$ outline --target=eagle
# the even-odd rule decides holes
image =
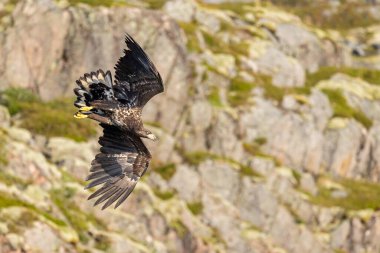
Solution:
[[[130,35],[126,33],[125,42],[127,47],[124,51],[124,55],[119,59],[115,66],[115,80],[113,84],[110,70],[105,72],[100,69],[96,72],[86,73],[76,81],[77,87],[73,90],[77,97],[74,105],[80,109],[73,116],[78,119],[88,118],[97,121],[103,129],[103,134],[99,139],[100,151],[91,163],[90,173],[86,179],[89,183],[84,189],[88,189],[100,185],[102,186],[91,194],[88,199],[97,198],[94,205],[104,203],[102,210],[110,206],[116,201],[115,208],[125,201],[147,169],[152,156],[141,138],[145,138],[156,141],[157,137],[150,131],[144,127],[141,117],[143,106],[154,96],[164,91],[162,79],[155,66],[141,47]]]

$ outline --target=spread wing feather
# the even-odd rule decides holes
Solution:
[[[137,106],[142,107],[154,96],[164,91],[164,88],[161,77],[157,70],[149,58],[143,50],[131,36],[127,34],[125,39],[128,49],[124,50],[124,54],[118,61],[115,67],[115,84],[113,87],[116,97],[120,102],[131,105],[132,107]]]
[[[88,199],[97,198],[95,205],[105,202],[102,209],[105,209],[116,201],[115,208],[117,208],[129,195],[133,190],[138,180],[145,172],[149,164],[151,157],[149,152],[139,137],[133,134],[122,131],[118,128],[110,125],[100,124],[103,128],[103,136],[98,140],[101,146],[100,151],[92,162],[92,166],[90,170],[90,174],[86,180],[92,180],[86,187],[86,189],[94,187],[103,183],[103,186],[90,195]]]

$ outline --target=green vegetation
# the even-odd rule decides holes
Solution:
[[[237,15],[242,16],[250,11],[247,7],[252,6],[254,6],[254,4],[245,2],[243,1],[230,1],[232,2],[227,2],[215,4],[211,4],[201,3],[203,7],[214,9],[227,10],[231,11]]]
[[[284,205],[289,212],[292,216],[293,217],[295,222],[298,224],[304,224],[305,222],[303,220],[298,214],[295,209],[290,206],[289,204],[285,203],[284,204]]]
[[[325,29],[348,30],[357,27],[367,27],[378,23],[378,21],[370,12],[368,8],[371,6],[363,2],[341,1],[341,4],[334,9],[328,1],[290,0],[271,0],[272,3],[279,7],[300,17],[305,23]]]
[[[255,84],[251,82],[246,81],[240,78],[235,78],[231,80],[231,83],[229,89],[228,98],[228,102],[234,107],[245,105],[248,103],[251,96],[251,91],[255,86]]]
[[[174,163],[171,163],[166,165],[154,168],[153,167],[153,171],[154,171],[159,174],[162,178],[166,180],[170,180],[175,173],[176,171],[176,167]]]
[[[258,137],[254,139],[254,143],[257,143],[255,144],[262,146],[260,145],[265,145],[267,143],[267,139],[264,137]]]
[[[35,207],[30,204],[29,204],[11,196],[8,194],[4,192],[1,192],[0,197],[0,208],[5,208],[13,206],[18,206],[25,207],[30,209],[34,209]]]
[[[0,130],[0,167],[8,164],[7,152],[6,149],[6,139],[5,135],[1,129]]]
[[[101,6],[110,7],[130,6],[134,6],[136,4],[123,0],[68,0],[69,4],[72,5],[82,4],[86,4],[93,7]],[[165,3],[167,1],[165,0],[145,0],[142,2],[146,3],[148,8],[153,9],[161,9]]]
[[[11,88],[1,92],[0,98],[0,104],[6,106],[12,115],[19,114],[21,115],[21,124],[20,126],[29,130],[33,133],[44,135],[48,137],[57,136],[63,136],[78,141],[83,141],[91,137],[95,136],[96,132],[94,122],[78,120],[73,118],[76,109],[73,105],[74,100],[70,98],[66,99],[58,99],[47,102],[42,101],[28,90],[19,88]]]
[[[334,249],[334,253],[346,253],[348,252],[342,249]]]
[[[163,128],[161,124],[159,122],[155,121],[144,121],[144,124],[150,126],[162,129]]]
[[[115,6],[125,6],[126,4],[126,2],[122,0],[68,0],[69,4],[74,5],[81,4],[85,4],[89,5],[93,7],[100,6],[104,6],[108,7]]]
[[[314,73],[309,73],[307,76],[305,86],[309,88],[313,87],[320,81],[330,79],[334,74],[338,73],[342,73],[348,75],[352,77],[360,78],[367,82],[380,85],[380,70],[368,69],[363,68],[359,68],[341,67],[328,66],[326,67],[322,67]]]
[[[240,78],[231,79],[231,83],[229,88],[228,99],[229,104],[234,107],[240,106],[248,104],[251,96],[251,90],[256,87],[261,87],[264,91],[264,96],[269,99],[279,102],[281,102],[284,96],[288,94],[297,94],[306,95],[310,94],[312,88],[320,81],[330,79],[335,73],[343,73],[353,77],[360,78],[370,83],[376,84],[380,85],[380,70],[376,70],[344,67],[322,67],[316,72],[307,74],[307,76],[304,87],[283,88],[273,85],[270,76],[260,74],[256,74],[253,82],[246,81]],[[356,110],[354,112],[350,112],[357,120],[361,122],[367,127],[371,124],[362,113]]]
[[[41,102],[39,98],[29,90],[28,89],[18,88],[8,88],[0,93],[0,104],[1,104],[7,107],[9,112],[12,116],[20,112],[26,107],[30,104],[36,103],[40,103]]]
[[[261,146],[265,144],[266,143],[266,139],[264,138],[256,138],[253,143],[243,143],[243,147],[245,151],[249,154],[253,156],[265,158],[272,160],[273,160],[275,165],[277,166],[281,166],[281,162],[276,158],[272,156],[265,153],[261,150]]]
[[[253,156],[259,156],[266,157],[267,155],[261,151],[261,145],[255,142],[251,143],[243,143],[243,147],[246,152]]]
[[[31,182],[28,182],[20,178],[15,176],[8,173],[3,170],[0,170],[0,182],[4,183],[5,185],[10,186],[14,185],[18,186],[22,188],[25,188]]]
[[[2,218],[6,218],[8,227],[10,232],[13,233],[21,234],[23,229],[30,227],[33,225],[34,221],[38,220],[38,219],[37,215],[33,212],[29,210],[23,210],[21,214],[16,218],[17,217],[0,217]]]
[[[103,229],[105,226],[102,222],[95,218],[94,214],[83,213],[74,202],[72,199],[75,193],[75,189],[67,187],[63,188],[55,189],[50,192],[51,199],[67,219],[67,223],[78,233],[80,241],[86,244],[89,240],[89,236],[88,231],[89,227],[88,224],[91,223],[95,226]]]
[[[240,171],[241,175],[251,177],[261,177],[263,176],[259,173],[255,171],[255,170],[248,166],[242,165],[240,165]]]
[[[272,0],[270,1],[263,1],[260,5],[274,5],[286,11],[294,14],[298,16],[306,23],[310,25],[319,27],[323,29],[327,29],[346,30],[357,27],[367,27],[378,23],[378,21],[369,11],[369,5],[362,2],[341,1],[341,3],[337,8],[333,8],[329,2],[330,1],[290,0]],[[213,4],[200,3],[205,7],[208,8],[224,10],[228,10],[241,17],[250,12],[252,12],[252,8],[259,4],[257,4],[240,1],[232,2]]]
[[[230,164],[233,166],[238,168],[242,176],[243,175],[244,176],[261,177],[261,174],[257,172],[252,168],[242,164],[230,158],[221,156],[208,152],[200,151],[196,151],[198,152],[192,152],[183,154],[185,161],[186,162],[192,165],[198,165],[204,161],[208,160],[206,159],[222,161]]]
[[[220,157],[214,154],[208,152],[200,151],[195,151],[197,152],[192,152],[186,153],[182,156],[184,157],[186,163],[193,165],[198,165],[204,161],[208,159],[214,160],[220,158]]]
[[[48,213],[41,210],[37,208],[33,205],[20,200],[12,196],[5,192],[0,192],[0,209],[1,209],[14,206],[23,207],[24,207],[42,216],[46,219],[50,221],[59,226],[64,226],[65,224],[64,222],[54,217]]]
[[[1,3],[4,4],[4,9],[3,7],[0,11],[0,25],[2,22],[2,18],[6,16],[11,14],[15,6],[20,0],[6,0]]]
[[[344,208],[346,210],[356,210],[369,209],[376,210],[380,208],[380,185],[376,183],[371,183],[369,182],[342,178],[335,181],[340,184],[348,194],[347,197],[339,198],[334,198],[332,195],[333,190],[323,186],[320,182],[320,179],[318,184],[319,188],[319,194],[315,196],[309,196],[312,203],[318,205],[329,207],[336,206]]]
[[[295,93],[299,93],[298,88],[281,88],[276,86],[272,84],[272,81],[270,76],[260,74],[256,74],[253,82],[246,81],[240,78],[235,78],[231,80],[231,84],[229,88],[228,99],[231,106],[235,107],[247,104],[249,102],[249,98],[252,96],[250,91],[256,87],[261,87],[264,91],[264,96],[269,99],[279,102],[281,102],[283,98],[286,94]]]
[[[189,210],[190,210],[192,214],[197,215],[201,214],[203,210],[203,206],[202,202],[198,201],[196,202],[187,203],[187,206]]]
[[[144,2],[148,4],[149,8],[154,9],[161,9],[163,7],[167,0],[144,0]]]
[[[154,194],[159,198],[163,200],[168,200],[174,197],[175,193],[174,191],[162,191],[158,189],[153,189]]]
[[[209,49],[213,52],[217,54],[228,54],[233,55],[235,56],[240,54],[243,55],[247,55],[249,50],[249,45],[248,43],[243,41],[238,43],[231,42],[227,43],[217,37],[216,36],[215,34],[211,34],[203,30],[202,29],[202,34],[206,44]]]
[[[367,117],[363,112],[350,106],[343,95],[341,90],[337,90],[323,89],[322,91],[327,95],[334,111],[334,116],[338,117],[353,118],[359,122],[368,129],[372,126],[373,123],[372,120]]]
[[[95,243],[95,248],[101,250],[101,251],[105,251],[109,249],[110,249],[111,245],[111,241],[107,236],[103,235],[99,234],[101,235],[97,235],[94,237]]]
[[[199,53],[202,51],[199,45],[199,43],[196,34],[197,29],[197,25],[196,23],[192,23],[178,22],[179,26],[183,29],[187,37],[187,47],[190,52],[195,52]]]
[[[297,185],[299,185],[301,180],[301,176],[300,172],[297,171],[293,169],[291,171],[293,176],[297,183]]]
[[[181,220],[178,219],[171,222],[170,222],[169,226],[175,230],[180,238],[184,238],[185,237],[188,232],[189,234],[189,229],[183,224]]]
[[[210,93],[208,95],[208,100],[212,106],[213,105],[215,107],[223,107],[223,104],[221,100],[218,87],[211,87],[210,89]]]

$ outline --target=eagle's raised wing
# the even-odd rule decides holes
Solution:
[[[164,91],[164,88],[161,77],[157,70],[149,58],[143,50],[128,33],[125,40],[128,48],[124,50],[125,55],[119,59],[115,67],[115,82],[114,89],[115,95],[120,102],[127,104],[133,107],[135,106],[142,107],[154,96]]]
[[[99,204],[107,200],[107,202],[103,205],[102,210],[109,206],[117,200],[115,207],[116,208],[130,195],[139,179],[145,172],[148,167],[151,156],[141,139],[137,136],[123,131],[116,127],[104,124],[100,124],[104,128],[103,135],[99,140],[100,148],[101,153],[97,154],[95,158],[92,162],[92,166],[90,170],[91,174],[85,180],[92,180],[86,187],[86,189],[102,184],[103,186],[90,195],[88,199],[99,197],[96,201],[94,205]]]

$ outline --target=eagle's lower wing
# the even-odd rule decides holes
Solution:
[[[103,186],[90,195],[88,199],[98,197],[94,205],[96,205],[106,201],[102,208],[105,209],[116,201],[115,209],[130,195],[139,179],[145,172],[148,167],[151,156],[149,152],[139,137],[129,133],[122,131],[116,127],[108,125],[100,124],[104,128],[103,135],[99,140],[100,148],[101,153],[97,154],[95,158],[92,162],[91,172],[86,180],[92,180],[86,187],[86,189],[102,184]]]
[[[120,102],[128,104],[131,106],[143,107],[152,97],[164,91],[164,88],[161,77],[154,65],[143,50],[131,36],[127,34],[125,39],[128,49],[124,50],[125,55],[119,59],[115,67],[115,80],[114,91],[116,96]]]

